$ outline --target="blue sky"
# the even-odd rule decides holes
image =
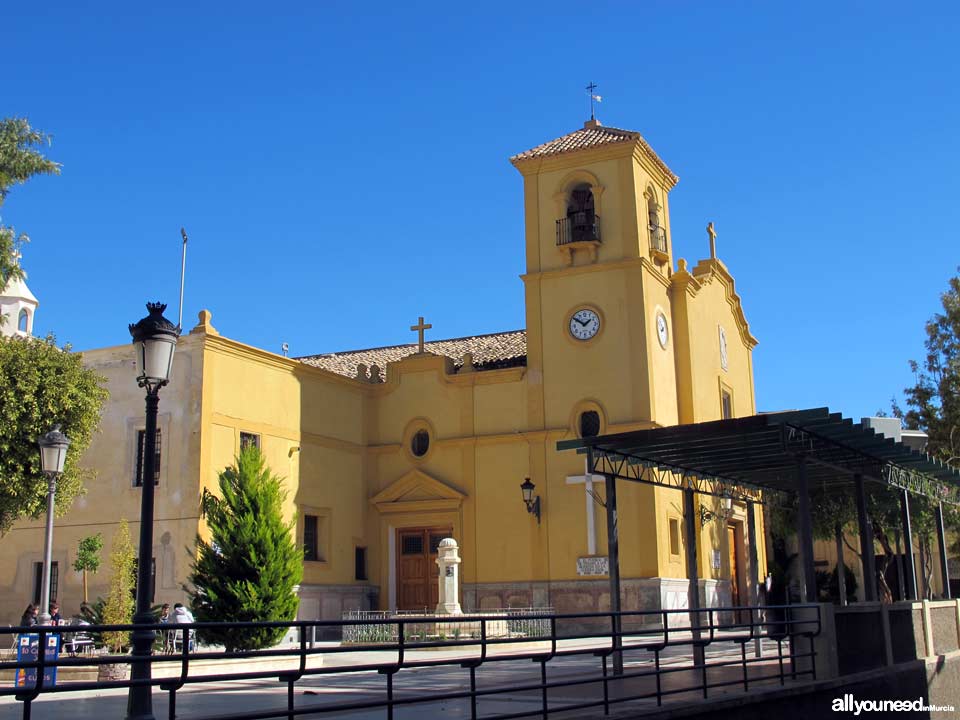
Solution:
[[[129,342],[126,326],[143,315],[143,301],[162,298],[176,317],[181,225],[190,233],[184,323],[191,328],[199,308],[209,308],[222,334],[278,352],[283,341],[298,355],[413,341],[409,326],[424,314],[438,339],[524,327],[522,183],[508,156],[580,127],[589,112],[583,86],[593,79],[604,99],[597,116],[606,124],[640,131],[681,179],[670,198],[675,255],[693,261],[707,254],[705,224],[716,222],[719,254],[733,272],[758,346],[754,358],[758,408],[768,410],[827,405],[853,418],[872,413],[913,380],[907,361],[923,355],[924,325],[960,261],[958,190],[960,103],[956,5],[885,3],[646,2],[642,3],[170,3],[158,4],[15,3],[3,11],[5,73],[0,89],[0,116],[20,115],[55,136],[49,155],[63,164],[63,174],[15,188],[2,209],[2,220],[32,235],[23,257],[31,288],[42,302],[36,328],[82,349]]]

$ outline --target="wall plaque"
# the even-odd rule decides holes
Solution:
[[[590,556],[588,557],[581,557],[577,559],[577,574],[581,576],[605,576],[609,574],[609,561],[607,556]]]

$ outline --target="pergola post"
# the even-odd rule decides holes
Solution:
[[[750,578],[752,585],[752,591],[751,604],[759,604],[760,595],[759,591],[761,580],[757,547],[757,534],[755,514],[754,511],[755,505],[753,501],[746,501],[746,511],[748,523],[749,556],[750,570]]]
[[[694,491],[691,487],[686,487],[683,491],[683,500],[686,541],[686,554],[688,581],[688,598],[689,620],[693,642],[700,641],[700,628],[699,576],[697,560],[697,518],[695,510]],[[703,665],[705,660],[703,647],[694,645],[694,662],[696,666]]]
[[[798,533],[800,541],[800,551],[802,563],[804,584],[804,601],[810,603],[815,603],[817,599],[817,593],[813,554],[813,541],[811,511],[805,454],[801,453],[797,457],[797,485],[799,500]]]
[[[951,599],[951,594],[949,582],[949,574],[944,526],[942,502],[937,504],[936,517],[937,536],[942,586],[942,594],[944,599]]]
[[[750,575],[752,583],[752,590],[751,605],[760,605],[760,595],[761,579],[758,556],[757,543],[757,534],[755,512],[755,503],[749,500],[745,503],[748,523],[748,528]],[[762,657],[761,641],[758,634],[754,642],[756,657]],[[753,610],[750,612],[755,614],[752,620],[759,620],[761,610]]]
[[[856,502],[861,553],[864,588],[864,598],[866,602],[874,602],[877,598],[877,581],[876,577],[873,529],[867,509],[863,477],[858,472],[854,477]]]
[[[842,607],[847,605],[846,572],[846,568],[844,560],[843,543],[843,531],[841,526],[838,522],[835,526],[835,540],[837,560],[836,570],[838,578],[838,584],[839,604]]]
[[[904,600],[917,600],[914,562],[913,555],[913,541],[910,515],[909,492],[903,488],[900,495],[902,530],[904,541]]]
[[[604,474],[605,481],[608,557],[610,592],[610,610],[613,614],[612,623],[613,636],[612,640],[613,646],[617,651],[613,653],[613,670],[615,675],[623,675],[623,657],[619,649],[622,645],[622,639],[620,635],[622,628],[620,613],[621,609],[618,525],[616,486],[616,476],[609,474]]]

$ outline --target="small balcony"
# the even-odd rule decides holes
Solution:
[[[600,216],[590,212],[577,212],[556,221],[556,243],[558,247],[570,245],[576,243],[601,243]]]
[[[650,252],[655,261],[664,262],[669,261],[665,228],[658,225],[649,225],[650,241]]]

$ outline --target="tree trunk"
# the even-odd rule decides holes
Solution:
[[[85,568],[82,572],[82,581],[83,599],[83,603],[86,604],[88,603],[88,595],[87,576],[87,572]]]

